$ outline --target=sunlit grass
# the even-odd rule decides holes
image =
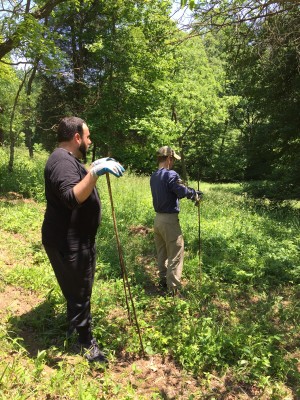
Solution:
[[[198,232],[199,226],[198,209],[190,200],[182,199],[180,219],[185,241],[185,262],[183,274],[185,301],[159,296],[155,290],[157,281],[155,252],[152,228],[154,216],[148,176],[138,177],[127,172],[123,178],[110,177],[118,232],[145,348],[147,354],[171,355],[182,368],[200,379],[211,374],[220,377],[228,372],[234,381],[258,385],[277,395],[289,389],[298,397],[299,373],[297,369],[299,337],[298,327],[300,322],[299,209],[288,204],[277,204],[262,200],[254,200],[243,194],[239,184],[215,184],[201,183],[204,199],[200,205],[200,239]],[[68,353],[64,346],[65,322],[65,305],[52,270],[41,244],[40,229],[43,218],[44,204],[17,198],[2,197],[0,204],[0,291],[4,291],[7,285],[13,285],[41,298],[42,302],[24,315],[16,317],[12,310],[0,323],[0,392],[3,398],[42,398],[47,395],[71,398],[82,392],[82,398],[135,398],[133,387],[120,388],[107,371],[101,375],[101,394],[88,365],[78,356],[71,363],[63,357]],[[107,349],[113,362],[117,361],[120,352],[125,351],[136,356],[140,354],[140,342],[134,325],[129,324],[112,216],[111,205],[105,176],[99,179],[97,185],[101,197],[103,210],[102,223],[97,236],[97,269],[92,301],[95,334],[101,345]],[[31,356],[24,335],[28,330],[40,351]],[[189,182],[190,187],[197,187],[197,182]],[[46,372],[54,363],[56,367]]]

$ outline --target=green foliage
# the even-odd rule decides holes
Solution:
[[[144,140],[135,136],[136,131],[132,126],[159,105],[160,99],[156,81],[164,78],[170,57],[167,51],[166,41],[175,27],[168,15],[169,3],[157,1],[141,2],[138,6],[130,1],[123,0],[117,3],[97,2],[91,8],[88,2],[78,3],[76,7],[71,3],[62,4],[53,17],[51,23],[60,25],[64,38],[55,39],[56,45],[61,48],[65,55],[65,66],[54,76],[41,76],[44,88],[39,107],[41,121],[37,132],[42,142],[48,144],[49,135],[44,135],[44,130],[49,130],[49,125],[57,124],[58,115],[79,114],[87,120],[93,133],[93,140],[99,154],[113,152],[115,157],[129,162],[129,156],[121,154],[127,146],[134,154],[136,147],[140,150]],[[83,81],[87,85],[84,90]],[[80,18],[80,24],[75,23]]]
[[[265,282],[290,281],[294,281],[294,274],[298,267],[297,254],[297,247],[296,243],[290,235],[290,228],[287,226],[285,230],[281,227],[275,229],[272,223],[264,223],[264,229],[262,229],[262,219],[264,219],[264,211],[267,207],[262,204],[261,208],[254,206],[251,200],[247,200],[238,214],[230,215],[225,210],[218,220],[219,225],[227,219],[231,221],[232,237],[228,236],[228,231],[226,238],[222,238],[221,231],[218,236],[219,243],[223,243],[222,248],[215,247],[214,241],[208,243],[209,253],[214,259],[213,252],[218,251],[224,261],[223,266],[210,264],[213,271],[216,267],[216,272],[222,276],[224,280],[244,282],[246,284],[251,284],[258,285],[263,276]],[[270,212],[269,218],[277,219],[277,214],[280,210],[280,206]],[[295,210],[294,215],[291,213],[292,224],[297,220],[297,213]],[[240,268],[231,268],[238,262]],[[252,219],[245,227],[245,221]],[[282,249],[286,249],[289,256],[286,258],[286,252]],[[249,212],[254,213],[250,218]]]
[[[117,2],[59,1],[54,3],[38,4],[36,8],[26,10],[26,3],[20,3],[18,9],[8,4],[11,12],[4,12],[0,19],[2,33],[0,47],[0,53],[9,51],[9,38],[13,48],[17,48],[14,58],[26,59],[33,68],[15,69],[7,65],[11,60],[8,56],[0,66],[0,141],[11,146],[10,165],[14,162],[13,147],[25,141],[32,154],[32,143],[42,143],[47,150],[52,150],[56,140],[52,129],[63,115],[79,115],[87,120],[92,132],[96,157],[111,154],[133,170],[143,174],[152,171],[155,149],[168,143],[183,153],[181,172],[184,178],[201,179],[213,182],[257,181],[246,188],[248,193],[259,194],[278,200],[299,198],[299,61],[297,43],[299,28],[299,7],[291,2],[276,4],[268,8],[255,1],[245,4],[239,0],[230,2],[216,1],[208,7],[209,2],[182,1],[181,5],[193,10],[195,17],[193,34],[181,32],[170,18],[171,3],[154,0],[136,3],[129,0],[121,0]],[[14,108],[16,96],[22,82],[24,84]],[[197,29],[204,34],[196,37]]]
[[[16,159],[13,172],[8,172],[8,160],[9,158],[8,149],[4,147],[0,147],[0,193],[3,194],[7,192],[15,192],[27,198],[31,197],[39,201],[44,200],[44,182],[43,173],[45,164],[47,157],[47,153],[41,150],[36,146],[35,154],[33,159],[29,157],[27,149],[23,146],[16,149]]]
[[[0,124],[0,129],[2,134],[0,138],[0,143],[9,143],[9,135],[10,119],[13,106],[14,98],[12,94],[17,92],[18,86],[20,82],[17,75],[15,70],[11,67],[3,63],[0,63],[0,106],[1,110],[0,115],[1,115]]]
[[[219,185],[201,184],[205,197],[200,206],[202,285],[199,281],[198,234],[197,208],[188,200],[181,200],[181,223],[185,239],[184,300],[159,296],[156,290],[157,276],[152,228],[154,216],[148,178],[126,173],[122,179],[111,178],[112,192],[119,234],[145,350],[148,355],[171,356],[184,370],[201,379],[212,374],[220,378],[229,373],[231,381],[257,386],[275,393],[283,393],[288,389],[296,395],[300,377],[297,368],[297,331],[300,317],[299,302],[299,209],[289,204],[280,206],[267,201],[255,201],[242,194],[241,186],[236,184]],[[18,373],[18,390],[22,395],[30,391],[35,398],[41,398],[44,393],[72,398],[82,392],[93,398],[115,396],[125,399],[138,389],[117,385],[108,371],[101,375],[101,396],[97,379],[92,378],[94,373],[85,361],[69,362],[66,358],[69,350],[63,344],[65,327],[65,305],[48,260],[40,242],[40,228],[43,217],[43,204],[16,198],[12,199],[1,198],[0,207],[1,247],[12,265],[8,267],[0,256],[1,289],[9,284],[33,291],[43,300],[20,318],[10,314],[7,321],[1,327],[1,359],[6,360],[7,352],[14,348],[14,361],[5,365],[1,362],[1,389],[5,395],[15,396],[15,377]],[[97,184],[103,207],[103,218],[97,239],[97,270],[92,302],[95,334],[101,345],[109,351],[112,362],[117,361],[121,351],[137,355],[141,350],[135,326],[129,325],[111,214],[111,206],[105,178],[101,177]],[[40,350],[28,357],[28,345],[25,333],[29,329]],[[49,376],[45,373],[46,367],[56,365]]]
[[[232,29],[227,33],[231,36],[224,42],[232,49],[232,40],[244,49],[238,53],[225,48],[228,62],[228,69],[232,82],[231,90],[242,97],[240,103],[232,109],[232,122],[242,130],[241,143],[245,158],[245,180],[261,180],[260,184],[249,185],[247,189],[255,194],[260,192],[267,197],[279,199],[295,199],[299,198],[300,189],[298,181],[299,171],[299,164],[297,160],[300,154],[299,139],[299,60],[295,46],[294,37],[298,35],[299,27],[299,8],[295,7],[287,13],[280,13],[251,27],[243,24],[240,28],[240,32],[247,33],[248,42],[244,42],[242,34],[239,38],[232,39]]]

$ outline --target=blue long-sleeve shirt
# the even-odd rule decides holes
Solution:
[[[150,181],[151,193],[152,191],[153,204],[155,211],[159,213],[179,213],[180,209],[179,204],[179,199],[186,197],[190,199],[195,194],[195,190],[188,187],[182,184],[179,174],[173,170],[169,170],[164,168],[160,168],[151,175]]]

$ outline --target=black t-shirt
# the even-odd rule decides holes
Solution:
[[[101,205],[99,196],[96,187],[86,201],[79,205],[73,191],[73,187],[83,179],[87,172],[83,165],[69,152],[61,148],[57,148],[50,156],[46,164],[44,172],[45,182],[45,192],[47,203],[42,230],[42,241],[44,245],[54,246],[59,249],[64,250],[79,251],[93,246],[95,242],[95,238],[101,217]]]

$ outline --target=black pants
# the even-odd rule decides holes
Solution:
[[[89,343],[92,338],[91,325],[91,308],[90,301],[94,279],[96,260],[96,253],[95,246],[89,249],[84,249],[80,251],[64,252],[54,247],[44,246],[63,294],[67,302],[67,316],[69,324],[69,334],[76,329],[79,335],[79,342],[84,343]]]

